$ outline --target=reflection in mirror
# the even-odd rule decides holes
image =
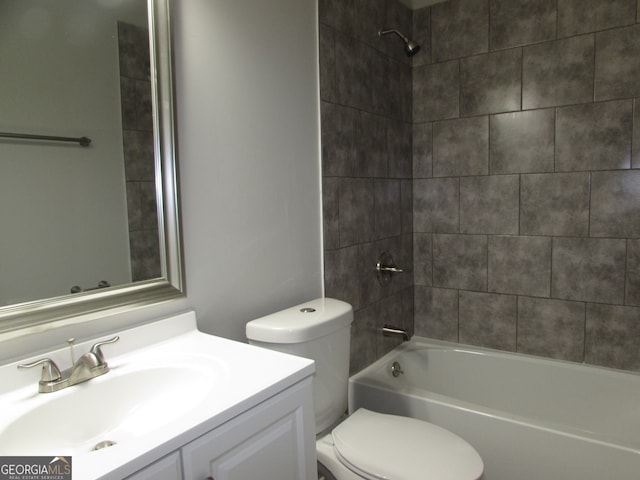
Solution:
[[[0,0],[0,112],[0,221],[3,225],[0,240],[0,332],[115,306],[152,302],[181,293],[181,271],[174,145],[168,0]],[[14,134],[31,136],[18,139]],[[81,141],[63,141],[87,137]]]
[[[139,281],[161,276],[160,270],[157,213],[156,208],[154,159],[153,150],[153,122],[151,98],[149,36],[148,28],[134,25],[118,21],[118,63],[120,74],[120,92],[122,115],[122,124],[124,177],[126,189],[129,248],[131,281]]]

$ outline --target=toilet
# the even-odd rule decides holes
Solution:
[[[396,480],[478,480],[483,474],[483,460],[472,446],[454,433],[430,423],[411,418],[374,412],[361,408],[346,417],[349,361],[350,328],[353,318],[353,309],[348,303],[328,298],[319,298],[249,322],[246,326],[246,335],[250,344],[313,359],[316,367],[314,379],[314,402],[316,426],[316,448],[318,460],[318,480],[337,480],[387,479]]]

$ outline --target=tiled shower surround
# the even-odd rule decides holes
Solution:
[[[638,0],[452,0],[412,12],[390,0],[320,0],[321,74],[326,293],[352,302],[356,310],[352,362],[354,372],[391,347],[375,331],[383,321],[413,323],[417,335],[525,353],[632,370],[640,370],[640,169],[640,17]],[[413,264],[413,271],[389,289],[376,287],[371,261],[386,243],[400,262]],[[381,22],[406,32],[423,46],[406,74],[401,44],[388,37],[384,46],[363,34],[376,32]],[[397,91],[405,96],[406,75],[410,76],[411,108],[397,116]],[[404,171],[406,143],[412,146],[412,177]],[[387,65],[386,82],[379,78]]]
[[[401,40],[389,36],[378,38],[378,29],[390,25],[407,32],[411,30],[412,14],[408,8],[396,2],[360,0],[319,0],[320,29],[322,157],[325,282],[327,296],[342,299],[352,304],[355,312],[351,346],[351,371],[355,372],[372,362],[399,342],[383,338],[379,332],[384,322],[411,329],[413,320],[412,237],[412,187],[411,64],[403,52]],[[399,274],[387,288],[377,283],[375,268],[379,255],[388,249],[396,264],[410,273]]]

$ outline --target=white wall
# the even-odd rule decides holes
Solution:
[[[0,337],[0,359],[13,359],[48,350],[52,345],[63,346],[71,335],[81,341],[188,309],[195,309],[201,330],[244,342],[244,326],[248,320],[323,295],[319,133],[319,103],[316,0],[175,0],[173,13],[175,72],[183,236],[187,297],[95,321],[96,315],[88,315],[85,322],[49,330],[33,329],[31,334],[16,338],[17,332]]]
[[[201,329],[227,337],[244,340],[244,323],[253,318],[323,294],[320,201],[319,104],[316,0],[191,0],[175,2],[173,20],[174,30],[180,176],[188,304],[196,309]]]

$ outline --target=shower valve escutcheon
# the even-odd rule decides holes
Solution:
[[[393,275],[405,272],[395,264],[391,255],[388,251],[384,251],[379,257],[376,264],[376,271],[378,280],[380,285],[385,286],[391,282]]]

